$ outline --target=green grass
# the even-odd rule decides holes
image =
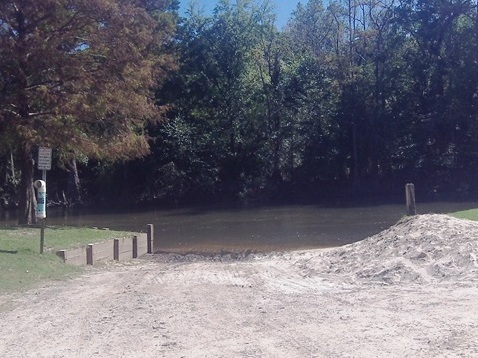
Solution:
[[[76,276],[82,272],[83,268],[64,264],[60,258],[54,253],[58,250],[76,247],[113,238],[118,238],[131,235],[132,233],[84,228],[58,227],[46,227],[45,232],[44,254],[40,254],[40,228],[11,227],[9,228],[0,228],[0,293],[28,289],[42,282],[54,280],[62,280]]]
[[[478,221],[478,209],[471,209],[469,210],[468,210],[456,212],[449,214],[450,215],[454,217],[462,219],[466,219],[476,221]]]

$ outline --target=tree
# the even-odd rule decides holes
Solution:
[[[3,143],[8,143],[16,152],[20,159],[21,176],[20,223],[31,223],[33,218],[33,153],[37,145],[49,146],[63,153],[73,153],[112,160],[132,158],[145,155],[149,149],[145,124],[158,118],[158,111],[153,102],[151,92],[153,86],[173,65],[172,57],[161,50],[168,44],[174,29],[173,18],[161,15],[171,3],[167,0],[46,0],[42,1],[20,0],[11,0],[0,3],[0,129]]]
[[[467,176],[461,173],[471,170],[474,159],[472,154],[475,150],[471,144],[470,139],[475,137],[476,108],[473,102],[477,87],[476,64],[476,37],[474,33],[474,21],[476,14],[476,5],[468,0],[437,0],[429,1],[417,0],[415,1],[401,1],[397,11],[399,28],[406,40],[407,50],[404,54],[405,61],[402,71],[410,80],[408,86],[403,86],[399,97],[400,101],[396,115],[402,118],[402,127],[407,131],[402,135],[409,138],[414,150],[404,157],[409,158],[408,165],[419,169],[423,175],[433,179],[433,186],[442,189],[447,185],[449,189],[455,190]]]
[[[178,29],[178,43],[181,68],[167,85],[169,98],[164,101],[173,103],[169,121],[161,125],[158,134],[159,143],[163,143],[156,156],[158,164],[164,169],[158,170],[158,178],[163,178],[164,187],[174,188],[184,196],[191,198],[210,197],[214,194],[227,199],[243,198],[251,187],[257,187],[264,166],[260,164],[263,144],[263,94],[257,62],[257,54],[261,37],[270,12],[267,5],[248,0],[234,2],[221,0],[211,16],[204,16],[193,8],[188,19],[184,19]]]

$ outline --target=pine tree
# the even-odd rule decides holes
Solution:
[[[151,89],[173,65],[173,57],[161,50],[167,45],[174,30],[173,19],[164,14],[171,1],[101,0],[7,0],[0,3],[0,141],[15,149],[21,165],[20,223],[31,223],[33,219],[33,192],[34,152],[37,145],[47,146],[65,153],[71,152],[97,158],[106,158],[111,160],[126,159],[145,155],[149,150],[145,128],[146,122],[156,120],[160,111],[154,106]]]

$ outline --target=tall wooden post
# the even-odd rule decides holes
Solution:
[[[138,256],[138,239],[136,235],[132,237],[132,258],[137,258]]]
[[[113,244],[113,258],[115,261],[119,261],[120,254],[119,247],[119,239],[114,239]]]
[[[153,252],[153,245],[154,229],[154,225],[152,224],[148,224],[147,227],[147,252],[148,254],[152,254]]]
[[[93,265],[94,261],[93,263],[94,256],[93,258],[93,244],[88,244],[86,250],[86,257],[87,265]]]
[[[44,252],[44,242],[45,224],[45,220],[47,219],[39,219],[41,220],[40,235],[40,254],[43,254]]]
[[[409,183],[407,184],[406,185],[406,198],[407,214],[408,216],[412,216],[416,215],[416,208],[415,195],[415,191],[414,184]]]

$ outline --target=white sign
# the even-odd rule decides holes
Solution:
[[[38,158],[38,169],[41,170],[51,170],[52,156],[52,149],[50,148],[43,147],[39,147]]]

